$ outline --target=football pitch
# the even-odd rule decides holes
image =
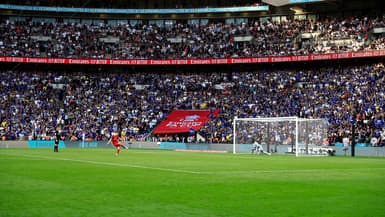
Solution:
[[[385,158],[347,157],[297,157],[289,155],[263,155],[212,153],[198,153],[152,150],[122,150],[120,156],[114,156],[114,149],[61,149],[59,153],[55,153],[50,149],[0,149],[0,217],[70,217],[74,216],[85,217],[113,216],[155,217],[225,217],[272,216],[299,217],[304,216],[319,217],[323,216],[370,217],[385,216]]]

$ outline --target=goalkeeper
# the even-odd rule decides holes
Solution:
[[[265,152],[262,145],[256,141],[253,143],[252,154],[264,154],[271,155],[271,153],[267,152]]]

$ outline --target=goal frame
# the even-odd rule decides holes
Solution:
[[[237,121],[242,121],[269,122],[275,122],[294,121],[295,123],[295,155],[298,156],[318,156],[316,155],[299,155],[299,123],[302,121],[324,121],[324,119],[316,118],[301,118],[294,116],[287,116],[285,117],[266,117],[246,118],[242,118],[234,117],[233,122],[233,154],[236,154],[236,146],[237,130],[236,125]]]

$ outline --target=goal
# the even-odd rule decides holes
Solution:
[[[294,117],[253,118],[239,118],[235,117],[233,121],[233,153],[250,153],[255,142],[262,144],[265,151],[270,153],[274,152],[281,153],[292,153],[298,156],[325,156],[330,155],[331,149],[327,147],[327,121],[323,119],[310,119]]]

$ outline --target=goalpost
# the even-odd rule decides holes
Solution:
[[[293,153],[297,156],[324,156],[331,155],[332,149],[327,147],[327,122],[323,119],[312,119],[293,117],[252,118],[239,118],[235,117],[233,121],[233,153],[250,153],[254,142],[262,144],[264,150],[270,153],[273,152]]]

